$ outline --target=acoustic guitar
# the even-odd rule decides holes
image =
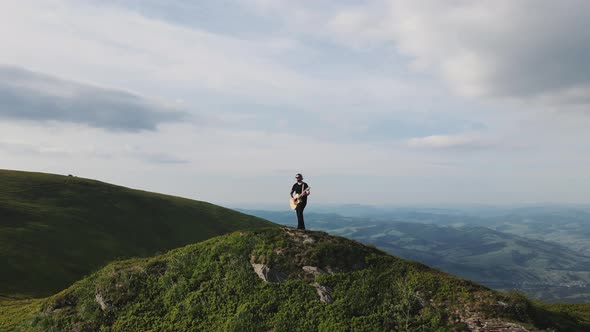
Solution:
[[[298,205],[302,202],[302,198],[307,195],[309,194],[310,187],[306,187],[302,192],[301,194],[295,193],[293,197],[290,200],[290,205],[291,209],[295,210]]]

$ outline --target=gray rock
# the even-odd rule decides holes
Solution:
[[[327,273],[321,269],[317,267],[311,266],[303,266],[302,269],[306,272],[310,274],[313,274],[314,276],[323,274]]]
[[[250,263],[254,270],[259,277],[266,282],[279,282],[287,280],[287,276],[283,273],[277,270],[278,269],[271,268],[263,264]]]
[[[99,305],[102,311],[109,311],[110,309],[110,305],[106,302],[104,298],[101,294],[97,292],[95,295],[95,300]]]
[[[304,230],[293,229],[289,228],[283,228],[283,229],[286,233],[294,238],[294,240],[300,242],[304,244],[312,244],[316,242],[316,240],[305,232]]]
[[[505,321],[498,319],[489,319],[473,318],[465,321],[471,331],[476,332],[500,332],[498,331],[507,332],[534,332],[518,324],[513,323]]]
[[[320,302],[328,304],[331,304],[333,301],[331,297],[331,291],[332,290],[327,287],[323,286],[316,282],[314,282],[313,285],[316,289],[316,291],[320,299]]]

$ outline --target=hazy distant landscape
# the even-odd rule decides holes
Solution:
[[[424,263],[497,289],[516,289],[536,298],[551,301],[590,302],[590,257],[589,252],[590,208],[569,206],[497,208],[485,207],[447,208],[381,208],[358,205],[348,205],[340,207],[319,207],[306,215],[306,223],[311,228],[351,238],[375,246],[392,254]],[[293,213],[289,211],[263,211],[241,210],[266,219],[288,225],[293,224]]]

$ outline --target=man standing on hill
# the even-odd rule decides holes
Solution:
[[[298,223],[298,229],[306,230],[305,229],[303,214],[303,210],[305,209],[307,202],[307,198],[310,194],[310,189],[307,183],[303,182],[303,177],[299,172],[295,178],[297,182],[294,184],[290,193],[291,198],[293,198],[293,194],[296,193],[300,195],[300,203],[296,206],[295,210],[297,215]]]

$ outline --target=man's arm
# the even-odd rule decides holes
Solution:
[[[305,188],[302,192],[302,194],[306,196],[310,195],[310,188],[308,184],[306,183],[304,184]]]

